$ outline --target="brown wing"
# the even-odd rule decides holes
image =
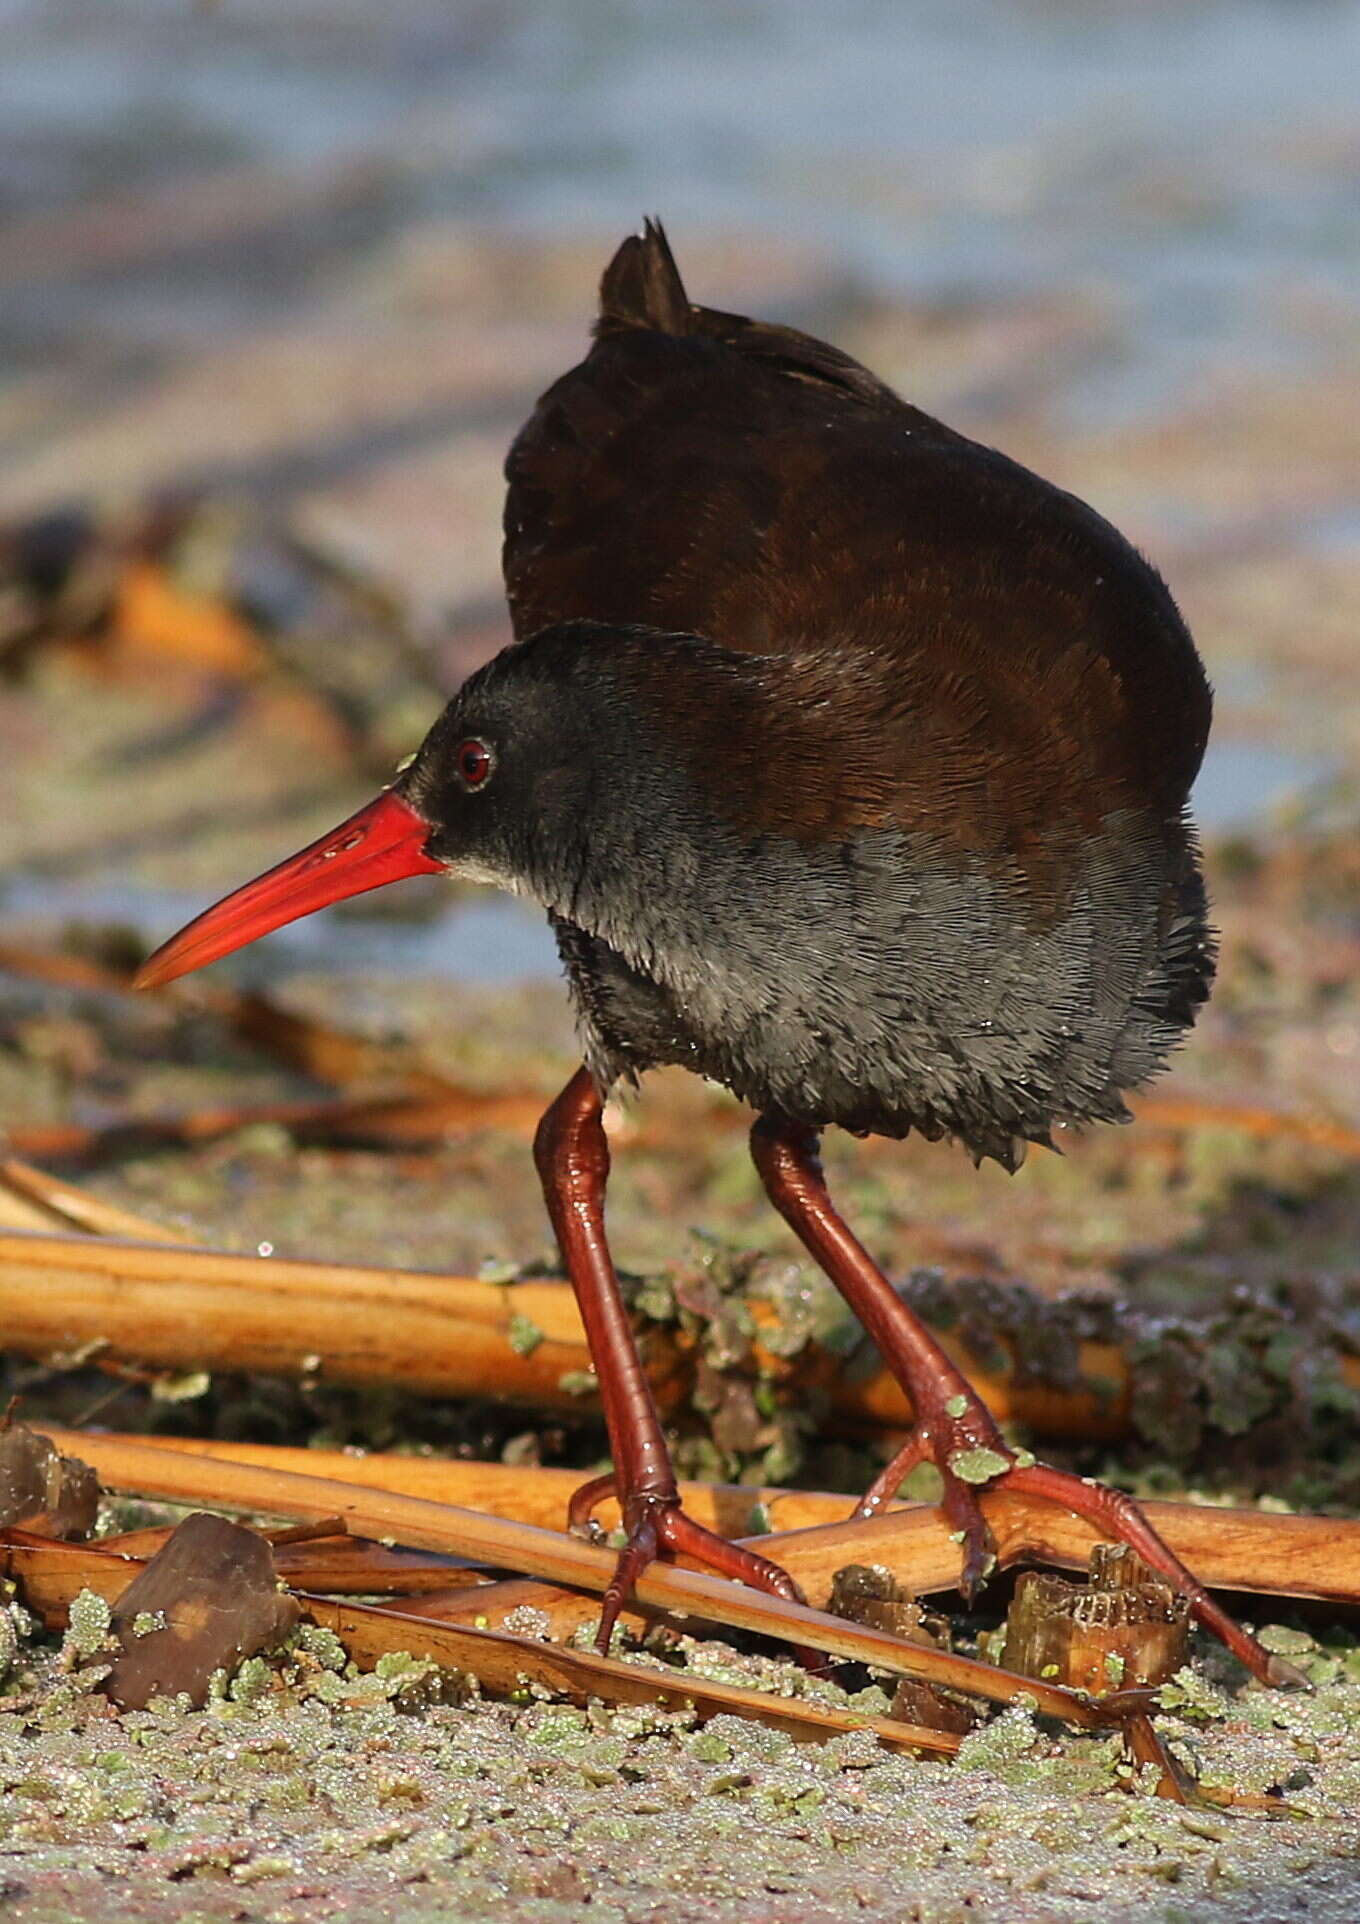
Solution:
[[[570,617],[702,634],[733,650],[786,657],[789,726],[815,730],[819,680],[839,676],[836,733],[846,792],[879,796],[893,814],[917,809],[927,784],[943,809],[963,786],[1013,846],[1046,813],[1105,811],[1124,802],[1176,810],[1197,770],[1209,724],[1209,693],[1192,644],[1164,583],[1119,534],[1083,503],[906,404],[845,354],[808,336],[690,304],[662,232],[655,224],[625,242],[605,273],[593,350],[545,394],[508,456],[504,562],[512,619],[520,636]]]

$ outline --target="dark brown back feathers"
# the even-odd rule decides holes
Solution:
[[[661,228],[650,222],[643,237],[629,237],[605,272],[595,349],[546,393],[509,453],[504,564],[517,635],[572,617],[699,633],[737,650],[788,656],[828,649],[860,681],[877,682],[883,781],[922,788],[935,742],[944,762],[1000,758],[1018,805],[1027,785],[1044,808],[1067,767],[1099,810],[1131,799],[1179,810],[1201,758],[1209,720],[1208,686],[1170,595],[1151,567],[1094,511],[994,451],[970,442],[902,401],[847,356],[807,336],[690,304]]]

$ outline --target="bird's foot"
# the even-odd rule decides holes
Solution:
[[[1307,1675],[1279,1655],[1271,1652],[1221,1607],[1162,1538],[1133,1497],[1103,1484],[1035,1461],[1017,1460],[1003,1479],[1012,1490],[1054,1502],[1074,1512],[1108,1536],[1129,1546],[1148,1567],[1160,1574],[1189,1599],[1194,1617],[1223,1643],[1256,1678],[1272,1686],[1311,1689]]]
[[[771,1561],[718,1535],[687,1517],[674,1491],[625,1493],[620,1498],[624,1541],[611,1582],[604,1593],[596,1645],[601,1654],[607,1654],[618,1616],[648,1564],[663,1556],[683,1556],[722,1576],[800,1604],[806,1601],[795,1580]],[[568,1527],[575,1533],[599,1540],[604,1533],[590,1515],[597,1503],[617,1490],[613,1473],[593,1478],[573,1493],[568,1512]],[[812,1662],[820,1668],[825,1660],[813,1655]]]
[[[932,1398],[916,1389],[918,1419],[908,1439],[870,1485],[853,1512],[857,1518],[875,1515],[895,1497],[903,1480],[923,1462],[933,1463],[943,1481],[940,1504],[963,1551],[959,1587],[970,1602],[996,1565],[995,1545],[978,1501],[980,1492],[1015,1469],[1018,1455],[1006,1443],[986,1407],[971,1390],[948,1383]]]
[[[1309,1687],[1303,1672],[1266,1648],[1227,1614],[1164,1541],[1134,1499],[1099,1482],[1037,1462],[1030,1452],[1009,1447],[981,1400],[970,1390],[956,1388],[944,1401],[927,1405],[909,1440],[874,1481],[856,1509],[856,1516],[873,1515],[892,1499],[906,1475],[921,1462],[934,1462],[944,1483],[940,1502],[962,1548],[960,1587],[969,1601],[995,1566],[995,1546],[978,1500],[984,1492],[1001,1487],[1057,1504],[1084,1518],[1108,1537],[1128,1545],[1148,1567],[1162,1575],[1189,1599],[1193,1613],[1259,1680],[1276,1686]]]

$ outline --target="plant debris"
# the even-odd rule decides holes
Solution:
[[[87,1535],[94,1525],[98,1509],[99,1487],[95,1471],[78,1458],[61,1454],[49,1438],[6,1416],[0,1423],[0,1529],[18,1527],[36,1534],[63,1538]]]
[[[278,1643],[297,1624],[297,1602],[280,1592],[271,1546],[258,1533],[202,1511],[185,1519],[121,1594],[113,1613],[110,1632],[117,1647],[103,1688],[122,1709],[142,1709],[155,1697],[184,1695],[198,1708],[206,1702],[215,1673],[235,1670],[241,1662]]]
[[[1185,1665],[1189,1649],[1189,1602],[1124,1546],[1099,1546],[1092,1554],[1089,1582],[1080,1586],[1048,1573],[1028,1571],[1020,1577],[1008,1614],[1001,1662],[1027,1675],[1050,1678],[1097,1695],[1127,1687],[1160,1685]]]
[[[947,1651],[953,1648],[949,1619],[923,1606],[906,1592],[890,1570],[880,1565],[850,1564],[834,1572],[827,1610],[929,1647]],[[963,1696],[922,1679],[902,1678],[897,1682],[892,1701],[893,1715],[925,1726],[966,1735],[981,1721],[978,1707]]]
[[[595,1389],[574,1299],[567,1284],[533,1278],[510,1283],[195,1251],[167,1254],[117,1239],[0,1234],[0,1301],[11,1347],[41,1358],[95,1344],[104,1364],[188,1371],[238,1368],[296,1375],[305,1358],[317,1359],[308,1373],[331,1382],[390,1384],[434,1394],[475,1394],[491,1381],[506,1401],[580,1413],[579,1386]],[[1133,1313],[1110,1301],[1043,1305],[1022,1289],[916,1277],[904,1292],[937,1328],[966,1334],[965,1367],[993,1408],[1042,1432],[1111,1438],[1132,1419],[1190,1458],[1208,1437],[1261,1425],[1272,1438],[1286,1422],[1321,1455],[1345,1448],[1360,1411],[1360,1356],[1353,1312],[1314,1303],[1311,1319],[1286,1295],[1272,1302],[1246,1292],[1201,1318]],[[693,1405],[709,1417],[710,1470],[779,1481],[799,1468],[805,1439],[824,1411],[831,1426],[902,1425],[910,1409],[895,1382],[875,1363],[866,1371],[844,1353],[845,1310],[832,1291],[795,1271],[797,1307],[789,1307],[765,1265],[728,1290],[681,1276],[670,1291],[635,1285],[636,1312],[657,1398],[668,1413]],[[959,1465],[967,1478],[984,1484],[998,1469],[990,1452]],[[345,1342],[333,1340],[343,1301]]]
[[[222,1458],[183,1456],[136,1440],[91,1436],[86,1445],[109,1486],[196,1502],[209,1479],[215,1501],[238,1508],[311,1518],[340,1516],[359,1533],[397,1538],[414,1547],[433,1548],[602,1594],[614,1576],[614,1557],[594,1544],[447,1505],[351,1487],[335,1481],[286,1472],[257,1470]],[[683,1617],[695,1616],[933,1682],[1004,1704],[1030,1697],[1048,1713],[1086,1727],[1117,1721],[1125,1707],[1115,1701],[1098,1708],[1084,1697],[1039,1681],[1031,1686],[991,1665],[918,1645],[710,1575],[657,1562],[640,1575],[635,1592],[639,1604]],[[829,1548],[818,1543],[812,1553],[825,1560]],[[853,1535],[872,1526],[852,1525]]]

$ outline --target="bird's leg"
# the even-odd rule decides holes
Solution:
[[[612,1486],[621,1505],[626,1543],[603,1601],[598,1646],[606,1652],[620,1610],[646,1565],[662,1553],[682,1553],[729,1577],[801,1602],[797,1584],[773,1563],[708,1531],[684,1515],[661,1423],[621,1296],[604,1230],[604,1199],[610,1161],[602,1120],[602,1097],[592,1075],[582,1067],[546,1112],[535,1136],[535,1159],[562,1258],[575,1293],[599,1385],[613,1462],[612,1475],[593,1479],[577,1493],[568,1513],[572,1526],[583,1527],[595,1502]]]
[[[943,1481],[942,1506],[964,1549],[961,1588],[970,1599],[990,1567],[994,1548],[978,1500],[981,1489],[1001,1484],[1061,1504],[1127,1545],[1189,1598],[1193,1612],[1258,1678],[1273,1683],[1305,1683],[1296,1669],[1271,1653],[1224,1612],[1153,1528],[1132,1498],[1095,1482],[1018,1455],[1006,1443],[984,1403],[917,1315],[905,1304],[833,1207],[820,1165],[817,1131],[763,1115],[752,1130],[752,1156],[772,1202],[855,1311],[911,1402],[915,1419],[911,1437],[863,1498],[857,1514],[870,1514],[890,1499],[909,1470],[927,1459],[937,1466]]]

